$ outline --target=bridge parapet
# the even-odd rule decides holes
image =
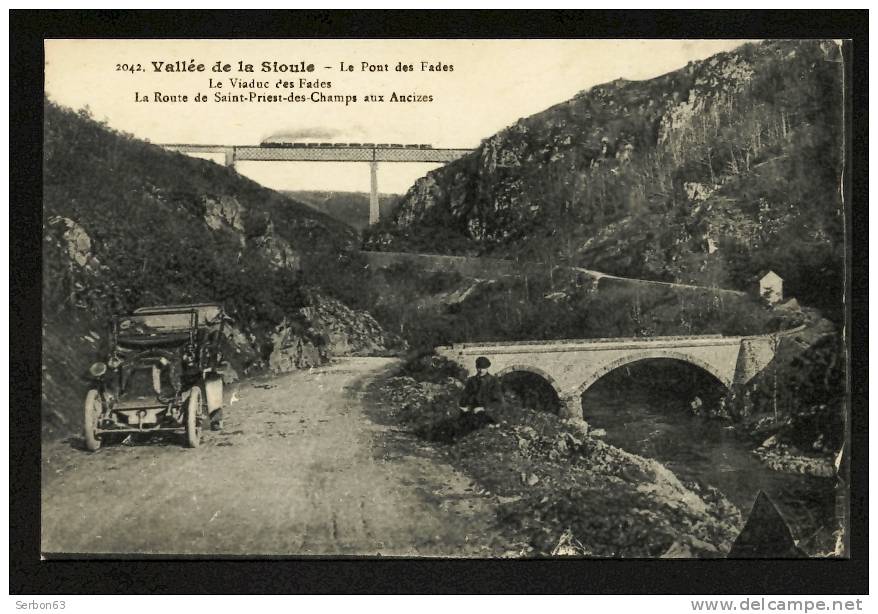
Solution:
[[[565,344],[619,343],[618,342],[664,341],[714,339],[724,338],[729,339],[738,339],[742,337],[726,337],[720,334],[707,334],[705,335],[671,336],[637,337],[582,338],[550,340],[497,341],[452,343],[450,347],[458,348],[473,347],[514,346],[550,345]]]
[[[436,351],[443,354],[474,355],[486,352],[504,354],[513,353],[526,354],[593,351],[598,352],[619,349],[635,350],[660,348],[734,346],[740,345],[742,337],[725,337],[721,335],[697,336],[614,338],[586,339],[573,339],[548,341],[498,342],[454,344],[438,347]]]

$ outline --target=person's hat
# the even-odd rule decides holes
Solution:
[[[491,364],[487,357],[481,356],[476,359],[475,365],[477,369],[482,369],[490,367]]]

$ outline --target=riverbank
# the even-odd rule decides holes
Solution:
[[[583,399],[590,426],[606,431],[605,441],[630,452],[656,460],[676,474],[684,483],[695,482],[719,489],[747,518],[759,493],[764,492],[779,510],[800,548],[810,556],[837,556],[835,533],[839,526],[837,482],[826,454],[805,455],[798,449],[779,441],[786,430],[782,424],[769,423],[764,416],[751,416],[749,420],[719,419],[712,412],[695,411],[690,400],[696,382],[687,382],[678,377],[671,377],[666,365],[643,364],[631,367],[631,374],[622,371],[608,375],[587,391]]]
[[[787,443],[790,438],[786,435],[791,429],[790,419],[778,422],[768,415],[752,416],[745,419],[735,419],[721,403],[708,411],[704,411],[704,405],[697,395],[689,405],[691,418],[712,421],[733,432],[758,460],[770,469],[778,472],[822,478],[830,478],[836,475],[836,459],[838,452],[823,444],[823,436],[816,437],[811,451],[805,451],[793,444]]]
[[[831,456],[824,455],[820,456],[805,455],[797,449],[776,441],[774,436],[753,450],[753,454],[768,468],[779,472],[823,478],[830,478],[836,476],[836,469]]]
[[[683,481],[657,461],[627,452],[596,437],[582,420],[563,420],[553,414],[523,407],[512,399],[504,413],[477,421],[460,419],[457,401],[462,383],[454,369],[437,362],[430,368],[381,380],[371,388],[380,409],[373,419],[397,426],[402,433],[421,442],[435,455],[473,479],[479,492],[497,500],[497,521],[514,545],[507,555],[530,557],[550,556],[724,558],[743,525],[741,511],[716,489]]]

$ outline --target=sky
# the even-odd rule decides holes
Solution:
[[[737,40],[222,40],[46,40],[46,88],[49,99],[76,110],[87,106],[95,117],[111,127],[157,143],[256,144],[273,135],[284,134],[290,140],[316,140],[323,142],[424,143],[439,147],[469,148],[521,118],[545,109],[595,85],[617,79],[640,80],[655,77],[746,42]],[[239,162],[237,171],[276,190],[369,191],[368,163]],[[378,183],[381,192],[404,193],[416,179],[439,164],[379,164]],[[317,102],[240,103],[215,101],[214,95],[246,94],[253,90],[257,95],[358,96],[358,102]],[[389,102],[393,94],[432,97],[432,102]],[[313,72],[282,72],[273,65],[314,65]],[[242,89],[232,87],[231,79],[263,81],[268,85]],[[156,102],[156,91],[163,96],[188,96],[187,102]],[[179,62],[184,67],[204,65],[204,71],[167,72]],[[384,95],[384,102],[364,102],[365,95]],[[299,87],[301,77],[322,87]],[[421,70],[436,65],[452,66],[453,70]],[[254,65],[253,73],[240,71],[240,63]],[[198,93],[206,95],[207,103],[193,100]],[[276,87],[281,81],[293,82],[293,87]],[[409,71],[396,71],[397,64],[413,68]],[[213,72],[216,63],[230,70]],[[262,62],[269,62],[269,72],[262,72]],[[164,62],[157,72],[153,62]]]

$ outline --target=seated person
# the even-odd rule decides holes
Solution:
[[[476,359],[476,375],[467,379],[459,404],[462,412],[477,414],[487,411],[493,413],[502,408],[504,403],[501,384],[497,378],[487,372],[491,364],[487,357],[481,356]]]

